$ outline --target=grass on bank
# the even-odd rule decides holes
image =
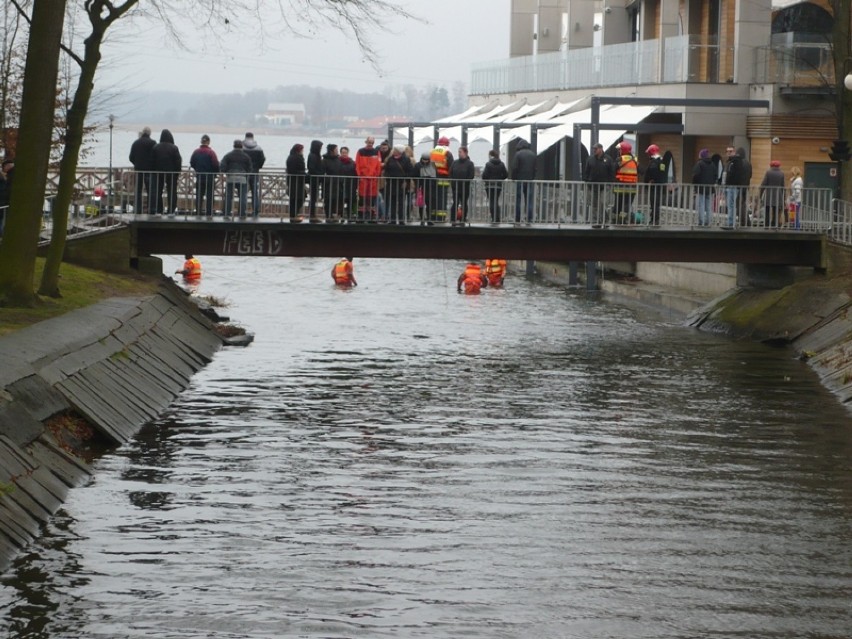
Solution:
[[[154,294],[160,281],[159,277],[145,276],[134,274],[114,274],[64,263],[60,266],[60,276],[59,287],[62,298],[40,297],[39,303],[33,308],[12,308],[0,307],[0,336],[4,335],[36,323],[98,302],[111,297],[140,297]],[[36,264],[34,287],[40,281],[45,259],[39,258]]]

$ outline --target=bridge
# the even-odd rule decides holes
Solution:
[[[179,218],[138,215],[129,220],[131,259],[160,254],[185,254],[231,256],[288,256],[409,258],[432,259],[481,259],[498,256],[506,259],[552,261],[709,262],[797,266],[824,268],[825,233],[811,231],[752,228],[736,230],[682,226],[651,227],[642,225],[595,228],[590,225],[537,224],[528,226],[473,224],[465,226],[436,226],[372,224],[293,224],[275,219],[253,218],[237,221],[191,217]]]

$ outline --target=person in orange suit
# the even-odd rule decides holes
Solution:
[[[464,294],[471,295],[479,294],[481,289],[488,286],[488,279],[482,271],[480,264],[474,261],[470,261],[466,266],[464,271],[459,277],[457,281],[457,292],[461,293],[464,287]]]
[[[331,269],[331,276],[337,286],[346,287],[357,286],[357,282],[354,275],[353,257],[346,257],[348,258],[343,258]]]
[[[485,274],[488,280],[488,284],[493,288],[502,287],[506,272],[507,266],[507,260],[495,258],[486,259],[485,266]]]
[[[175,274],[181,274],[186,282],[196,283],[200,280],[202,271],[200,261],[191,254],[185,254],[185,261],[182,268],[176,271]]]

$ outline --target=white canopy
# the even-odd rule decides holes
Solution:
[[[470,108],[459,114],[436,120],[435,125],[439,127],[439,134],[457,142],[461,140],[462,126],[465,122],[478,123],[493,122],[500,125],[500,144],[506,144],[518,138],[530,140],[532,126],[549,124],[556,126],[540,127],[537,133],[537,147],[540,153],[565,137],[573,137],[575,124],[591,122],[591,108],[586,108],[589,102],[584,98],[564,103],[551,100],[535,104],[528,104],[523,100],[506,105],[491,103]],[[654,106],[613,105],[603,107],[600,112],[600,124],[639,123],[656,110]],[[494,130],[492,126],[482,126],[468,129],[468,143],[479,141],[494,143]],[[597,140],[606,147],[610,146],[629,129],[621,130],[600,129]],[[434,128],[429,126],[414,128],[414,145],[433,141]],[[588,149],[591,144],[591,132],[584,128],[581,133],[581,141]],[[395,129],[394,137],[408,138],[408,126]],[[446,128],[440,128],[441,123],[447,124]]]
[[[540,152],[550,147],[564,137],[574,137],[574,124],[585,123],[591,123],[591,109],[587,109],[553,120],[561,123],[557,126],[539,130],[537,147]],[[600,110],[600,124],[639,123],[655,111],[657,107],[645,106],[618,105]],[[629,129],[622,130],[600,129],[597,140],[606,148],[610,146]],[[591,131],[584,128],[581,132],[581,141],[588,149],[591,145]]]

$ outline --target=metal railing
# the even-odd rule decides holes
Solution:
[[[733,76],[734,47],[721,47],[698,35],[684,35],[675,37],[666,38],[664,42],[663,83],[713,83],[728,82]]]
[[[834,68],[831,45],[827,43],[792,43],[784,46],[768,46],[755,48],[755,62],[756,82],[778,84],[795,88],[820,87],[833,87],[835,83]]]
[[[696,82],[708,83],[725,82],[732,76],[733,47],[721,47],[691,35],[655,40],[646,40],[533,55],[475,64],[471,73],[471,95],[482,95],[656,84]]]
[[[219,219],[225,214],[278,220],[423,224],[463,223],[480,224],[635,226],[795,229],[820,232],[852,226],[852,222],[841,222],[830,189],[803,189],[800,203],[792,210],[790,206],[792,194],[788,188],[698,186],[689,184],[651,185],[596,184],[550,180],[484,182],[479,178],[467,181],[432,178],[377,178],[326,176],[315,181],[306,176],[289,176],[283,172],[261,172],[257,177],[258,207],[247,180],[230,184],[224,175],[210,175],[210,214]],[[105,170],[83,170],[77,184],[81,195],[69,212],[70,218],[92,220],[109,216],[131,219],[140,216],[170,215],[185,219],[204,219],[207,213],[206,200],[199,207],[197,195],[205,180],[190,170],[174,174],[142,174],[124,170],[111,190],[103,188],[109,176]],[[141,180],[142,190],[137,201],[137,180]],[[157,184],[162,184],[162,195],[157,199]],[[170,183],[174,186],[171,201],[168,196]]]

